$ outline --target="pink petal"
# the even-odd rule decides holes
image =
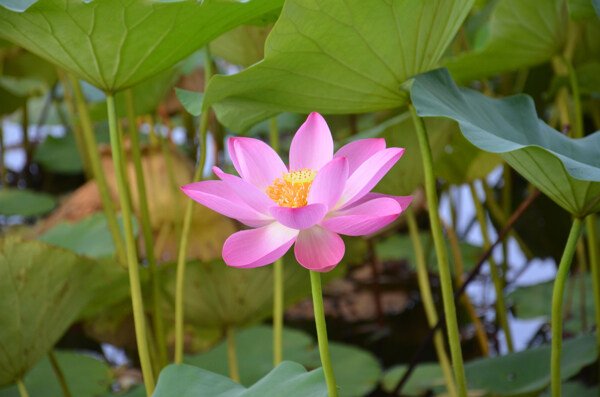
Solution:
[[[259,212],[268,215],[269,213],[268,209],[275,203],[266,194],[266,193],[260,190],[255,186],[234,175],[227,174],[217,167],[213,167],[213,170],[218,177],[244,202]]]
[[[404,148],[387,148],[376,153],[369,158],[361,165],[357,169],[348,179],[345,189],[338,204],[340,207],[351,203],[361,198],[374,187],[400,158],[404,152]]]
[[[324,119],[320,114],[313,112],[299,129],[293,138],[290,149],[290,169],[293,170],[307,169],[318,170],[333,158],[333,139],[330,131]]]
[[[308,229],[302,230],[297,237],[295,247],[295,256],[299,263],[304,267],[311,270],[322,272],[326,272],[331,270],[340,262],[344,255],[345,249],[344,242],[340,236],[318,225]]]
[[[338,201],[344,189],[348,175],[348,160],[344,157],[340,157],[334,159],[329,162],[318,171],[312,184],[307,199],[307,203],[322,203],[326,205],[328,209],[333,208]]]
[[[263,191],[276,179],[281,177],[283,173],[287,173],[288,171],[281,159],[273,149],[265,143],[257,139],[240,137],[228,139],[228,146],[229,154],[236,169],[242,178]]]
[[[334,212],[329,215],[332,217],[325,220],[320,224],[324,227],[333,232],[351,236],[359,236],[373,233],[395,220],[403,210],[401,206],[394,198],[388,197],[382,197],[373,199],[361,203],[348,209]]]
[[[328,207],[320,203],[315,203],[300,207],[295,208],[287,207],[273,206],[269,209],[272,216],[280,223],[287,227],[294,229],[301,230],[309,228],[320,222],[327,212]]]
[[[252,268],[266,265],[272,263],[281,257],[287,252],[294,242],[298,234],[297,230],[290,229],[276,222],[269,224],[269,225],[254,229],[246,230],[235,233],[228,238],[223,247],[223,258],[227,265],[240,268]]]
[[[371,139],[364,139],[351,142],[342,147],[335,153],[334,158],[341,157],[347,157],[349,164],[349,176],[364,162],[374,154],[386,148],[386,144],[384,138],[373,138]]]
[[[251,227],[263,226],[267,223],[272,221],[271,217],[261,214],[249,206],[239,198],[235,192],[222,181],[214,181],[210,180],[186,185],[181,187],[184,193],[197,202],[221,214],[239,221]]]
[[[336,213],[344,210],[348,210],[359,205],[377,198],[390,198],[395,200],[401,207],[403,211],[409,206],[414,196],[395,196],[383,194],[379,193],[369,192],[360,199],[352,202],[351,204],[347,204],[339,208]]]

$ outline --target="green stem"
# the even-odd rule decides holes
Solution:
[[[18,378],[16,381],[18,387],[19,393],[21,397],[29,397],[27,390],[23,381],[22,378]]]
[[[151,220],[149,210],[146,186],[142,160],[141,148],[138,130],[135,119],[135,113],[133,93],[131,89],[127,89],[124,93],[125,98],[129,133],[131,141],[131,150],[136,178],[136,184],[141,218],[141,222],[146,258],[150,275],[150,279],[152,290],[152,315],[155,340],[158,356],[158,371],[168,364],[168,357],[164,327],[164,323],[160,305],[161,303],[161,297],[159,285],[159,277],[154,250],[154,243]]]
[[[55,355],[53,350],[50,350],[49,355],[50,362],[55,374],[57,377],[61,387],[64,397],[72,397],[68,387],[66,380]]]
[[[585,220],[586,224],[587,238],[588,238],[587,242],[591,272],[594,298],[595,296],[595,313],[597,328],[596,332],[598,351],[600,356],[600,328],[597,327],[600,322],[600,256],[598,248],[600,242],[598,238],[596,215],[594,214],[589,214]]]
[[[284,276],[283,261],[281,257],[274,263],[273,272],[273,358],[274,366],[277,366],[282,360],[282,348],[284,313]],[[270,120],[270,143],[272,148],[277,152],[279,152],[279,138],[277,122],[277,118],[273,117]]]
[[[506,315],[506,307],[504,299],[503,282],[499,274],[497,265],[491,255],[488,260],[488,261],[496,295],[496,316],[505,334],[508,349],[509,353],[513,351],[512,336]],[[469,184],[476,212],[476,214],[482,235],[484,244],[484,249],[489,249],[491,245],[487,229],[487,221],[485,212],[479,199],[473,181]]]
[[[184,283],[187,251],[193,211],[193,200],[187,200],[178,252],[178,257],[176,273],[175,312],[175,348],[174,361],[177,365],[182,363],[183,355],[184,325],[183,300],[184,292]],[[202,110],[199,131],[199,143],[201,146],[201,152],[199,162],[194,177],[194,183],[201,179],[206,160],[206,137],[210,113],[210,108]],[[208,45],[205,50],[205,89],[212,74],[212,61]]]
[[[235,332],[231,326],[226,328],[227,349],[227,353],[229,369],[230,377],[234,382],[240,383],[240,378],[238,364],[236,355],[235,338]]]
[[[124,228],[128,270],[129,270],[129,275],[135,330],[140,361],[147,395],[152,395],[154,388],[154,377],[149,355],[141,287],[139,272],[135,238],[132,223],[132,215],[127,192],[128,190],[125,184],[125,169],[122,156],[121,141],[119,138],[118,123],[116,112],[114,97],[112,93],[106,93],[110,137],[113,160],[118,189]]]
[[[27,168],[31,162],[32,154],[32,148],[31,143],[29,139],[28,132],[29,123],[28,108],[27,101],[25,101],[22,108],[22,120],[23,138],[23,142],[24,148],[26,155],[26,162]]]
[[[0,118],[0,178],[2,186],[2,188],[8,188],[7,181],[6,176],[7,178],[7,172],[4,159],[5,151],[4,135],[3,128],[2,124],[3,122],[2,118]]]
[[[127,259],[123,237],[120,230],[115,209],[110,192],[101,163],[100,157],[95,138],[87,106],[83,94],[79,80],[69,73],[69,77],[77,110],[85,144],[93,175],[97,185],[108,226],[115,248],[118,260],[124,267],[127,262]]]
[[[438,323],[438,318],[429,280],[424,250],[423,249],[418,226],[411,206],[405,211],[410,236],[414,250],[417,268],[417,274],[419,287],[427,319],[430,327],[434,327]],[[444,377],[448,393],[452,397],[456,396],[456,387],[454,383],[451,364],[445,349],[442,331],[438,330],[434,335],[433,340],[436,352]]]
[[[429,209],[430,225],[437,256],[444,308],[447,317],[446,323],[451,354],[458,394],[461,397],[467,397],[467,387],[460,341],[460,337],[454,300],[451,274],[440,220],[438,212],[438,202],[431,150],[423,120],[419,117],[414,107],[411,103],[409,107],[419,143],[424,168],[426,197]]]
[[[574,111],[575,125],[573,130],[572,138],[582,138],[584,135],[584,131],[583,116],[580,97],[579,88],[577,77],[575,70],[571,62],[564,56],[560,57],[567,68],[571,91],[572,96],[574,105]]]
[[[322,294],[321,279],[320,273],[310,270],[310,274],[314,313],[320,356],[323,369],[326,381],[329,397],[337,397],[338,393],[328,345],[328,341]]]
[[[583,221],[576,217],[573,222],[565,248],[558,268],[558,272],[555,280],[552,298],[552,329],[551,374],[551,385],[552,397],[561,397],[561,359],[562,337],[562,307],[565,284],[568,278],[569,271],[576,246],[582,227]]]

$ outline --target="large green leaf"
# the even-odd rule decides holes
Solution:
[[[282,6],[280,0],[219,1],[215,0],[202,1],[110,0],[38,0],[23,11],[11,11],[11,4],[15,0],[3,0],[0,4],[0,36],[9,40],[74,73],[97,87],[107,91],[115,91],[134,85],[150,76],[170,67],[224,32]]]
[[[558,54],[565,40],[567,16],[564,7],[564,0],[501,0],[492,15],[489,27],[486,25],[482,28],[490,30],[487,42],[480,48],[463,54],[454,59],[447,60],[444,64],[451,72],[454,78],[461,81],[466,81],[533,66],[545,62]]]
[[[29,217],[44,215],[53,209],[56,205],[56,200],[49,194],[29,190],[13,189],[7,189],[5,188],[0,191],[0,214],[9,216],[18,215]]]
[[[264,43],[270,31],[270,27],[261,27],[246,25],[242,25],[224,34],[211,42],[210,49],[212,53],[232,63],[247,67],[263,59],[264,57]]]
[[[489,98],[473,90],[456,87],[447,70],[441,69],[420,75],[415,77],[411,90],[412,100],[420,116],[446,117],[456,120],[459,124],[464,135],[471,143],[483,150],[499,154],[515,169],[554,201],[575,216],[581,217],[600,210],[600,131],[579,140],[569,138],[550,127],[537,117],[533,101],[530,97],[522,95],[501,99]]]
[[[60,367],[72,396],[81,397],[95,397],[108,390],[112,382],[113,372],[107,364],[93,357],[66,351],[56,351],[55,356]],[[56,374],[48,358],[44,356],[24,378],[26,389],[31,396],[46,396],[51,397],[64,395]],[[0,390],[0,397],[20,397],[16,384]]]
[[[445,389],[445,383],[442,370],[439,364],[435,363],[424,363],[417,366],[402,390],[403,394],[412,395],[422,395],[429,390],[435,390],[437,395],[441,394]],[[401,365],[390,368],[385,374],[382,381],[382,386],[384,390],[391,393],[395,388],[399,381],[404,375],[407,369],[407,365]]]
[[[290,397],[324,397],[328,395],[322,369],[316,369],[308,373],[303,366],[294,362],[284,361],[258,382],[249,388],[243,386],[222,375],[217,374],[186,364],[167,366],[161,373],[153,397],[196,397],[200,396],[223,397],[279,397],[283,396]]]
[[[70,324],[76,319],[79,313],[95,294],[95,290],[97,274],[94,270],[94,262],[79,256],[69,251],[36,241],[23,241],[14,237],[8,237],[0,242],[0,385],[5,385],[22,376],[39,361],[57,341]]]
[[[210,81],[203,106],[213,106],[223,124],[237,131],[245,131],[254,124],[283,111],[306,113],[313,111],[338,114],[367,112],[397,107],[406,103],[408,96],[397,88],[408,77],[435,67],[469,11],[474,0],[398,0],[388,1],[336,0],[323,3],[312,0],[288,0],[285,4],[280,17],[266,41],[264,60],[233,76],[216,76]]]
[[[337,384],[340,388],[339,392],[342,397],[358,397],[366,395],[376,387],[381,373],[381,368],[376,358],[371,354],[356,347],[330,341],[330,350]],[[239,332],[235,335],[236,343],[236,352],[242,385],[249,386],[253,384],[269,372],[273,366],[273,333],[271,327],[259,326]],[[309,369],[320,367],[320,358],[317,345],[313,338],[301,331],[285,328],[283,332],[283,359],[300,363]],[[210,371],[225,375],[229,374],[226,341],[205,353],[193,356],[187,356],[184,361]]]

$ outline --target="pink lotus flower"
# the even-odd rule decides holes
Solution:
[[[269,264],[283,256],[295,242],[295,257],[303,267],[323,273],[334,268],[341,260],[345,251],[344,243],[339,234],[357,236],[370,234],[394,221],[410,203],[412,196],[398,197],[369,192],[401,157],[405,149],[397,148],[385,148],[385,139],[364,139],[347,144],[334,154],[332,135],[325,121],[319,113],[311,113],[294,137],[290,149],[289,170],[274,150],[265,143],[256,139],[239,137],[228,139],[228,150],[234,166],[241,178],[224,172],[216,166],[212,168],[220,180],[204,181],[183,186],[182,190],[192,199],[213,210],[253,228],[235,233],[226,240],[223,249],[223,258],[227,265],[240,268],[252,268]]]

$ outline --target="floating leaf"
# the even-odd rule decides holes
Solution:
[[[533,101],[530,97],[522,95],[501,99],[489,98],[473,90],[456,87],[447,70],[441,69],[416,76],[411,91],[413,102],[420,116],[446,117],[458,121],[464,136],[473,144],[483,150],[499,154],[517,171],[554,201],[575,216],[581,217],[600,210],[600,136],[598,132],[578,140],[566,137],[537,118]]]
[[[97,87],[106,91],[117,91],[136,84],[155,74],[170,67],[221,34],[235,27],[280,7],[282,0],[251,0],[244,2],[205,1],[201,2],[190,1],[120,0],[85,1],[81,0],[38,0],[22,11],[11,11],[15,6],[14,0],[3,0],[0,4],[0,35],[88,81]]]
[[[58,340],[71,323],[76,319],[79,313],[94,296],[97,276],[94,270],[94,262],[66,250],[35,241],[25,241],[12,237],[0,241],[0,347],[0,385],[8,384],[22,376],[38,362]]]
[[[56,205],[56,200],[50,195],[45,193],[30,191],[32,190],[10,189],[5,188],[0,191],[0,214],[9,216],[18,215],[29,217],[44,215],[52,210]]]
[[[51,135],[47,136],[43,143],[38,146],[34,153],[33,160],[41,165],[45,170],[61,174],[78,174],[83,172],[83,166],[75,138],[73,133],[68,133],[65,137],[57,138]]]
[[[95,397],[108,390],[112,382],[112,372],[109,365],[93,357],[66,351],[56,351],[55,355],[72,396],[83,397]],[[44,356],[24,378],[25,387],[31,396],[62,396],[63,393],[55,372],[48,358]],[[20,397],[17,386],[13,385],[0,390],[0,397]]]
[[[340,396],[355,397],[367,395],[377,386],[381,372],[381,368],[376,358],[371,354],[359,348],[330,341],[330,350]],[[273,332],[271,327],[263,326],[258,326],[235,334],[236,344],[236,352],[242,385],[248,386],[253,384],[269,372],[273,365]],[[321,366],[318,347],[312,337],[298,330],[283,328],[283,359],[297,362],[310,369]],[[187,356],[184,362],[224,375],[229,375],[226,348],[226,341],[205,353],[193,356]]]
[[[547,61],[559,53],[565,40],[567,21],[563,0],[501,0],[493,12],[489,26],[483,27],[490,30],[489,37],[483,48],[462,54],[454,59],[447,60],[444,64],[450,71],[455,79],[462,81],[467,81],[536,65]]]
[[[562,396],[567,397],[597,397],[599,394],[598,386],[592,387],[588,387],[578,382],[572,381],[574,382],[566,382],[561,385],[562,392]],[[542,394],[541,397],[550,397],[552,391],[548,390]]]
[[[439,364],[424,363],[417,366],[402,390],[403,394],[414,395],[423,395],[425,391],[435,390],[437,395],[441,394],[445,389],[445,383],[442,370]],[[405,365],[391,367],[385,374],[382,381],[382,386],[385,391],[391,393],[395,388],[399,381],[403,376],[408,367]]]
[[[414,0],[387,2],[369,2],[354,0],[328,2],[326,6],[312,0],[292,0],[285,2],[281,15],[265,42],[265,60],[233,76],[213,76],[206,91],[204,107],[213,106],[220,121],[229,128],[241,132],[260,121],[284,111],[302,113],[315,112],[339,114],[367,112],[398,107],[406,103],[408,96],[397,88],[408,77],[435,67],[473,4],[473,0]]]

